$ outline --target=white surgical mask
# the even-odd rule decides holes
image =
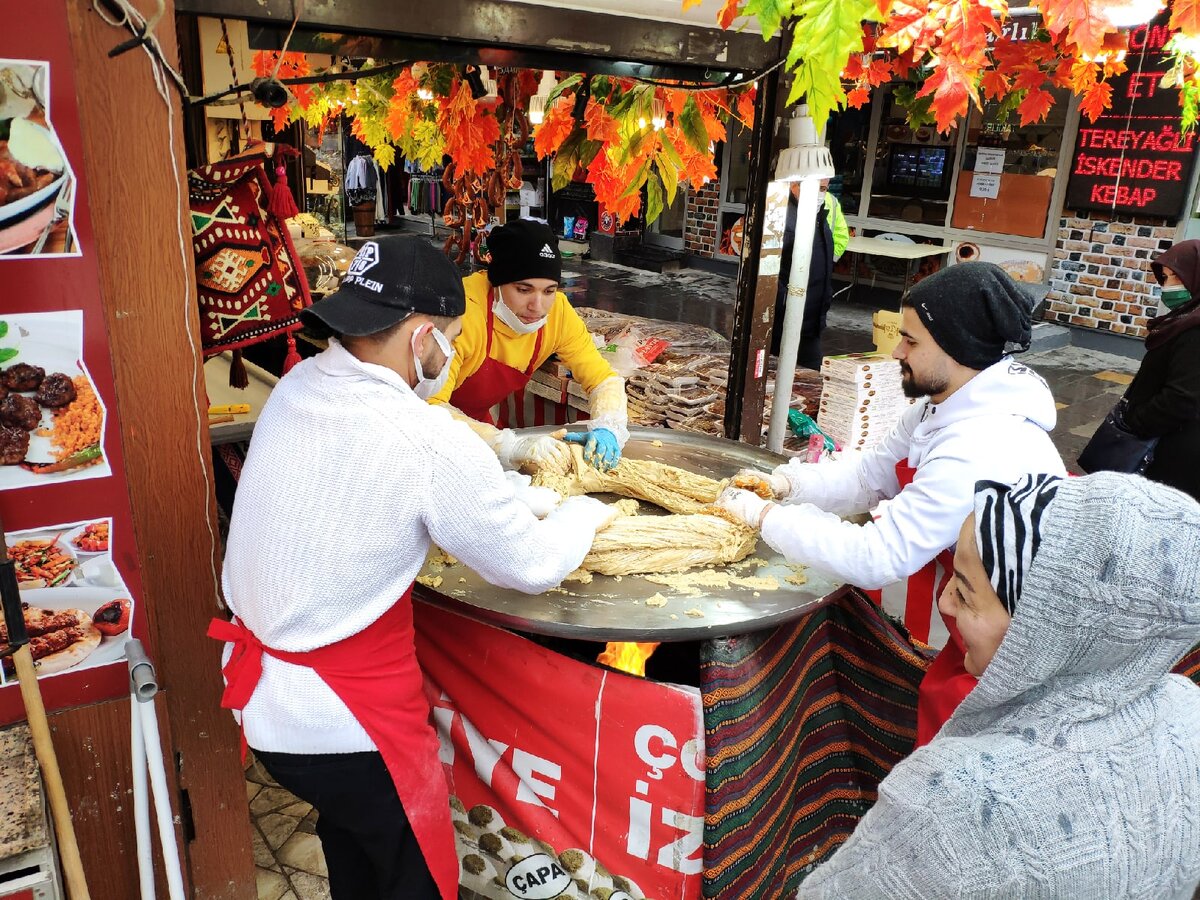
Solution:
[[[445,356],[445,361],[439,373],[434,377],[430,378],[424,373],[420,357],[416,344],[418,332],[414,330],[411,343],[417,380],[416,384],[413,388],[414,393],[423,400],[427,400],[440,392],[447,382],[450,374],[450,365],[454,355],[454,349],[444,334],[434,326],[430,333],[441,351]]]
[[[493,305],[493,313],[505,324],[520,336],[534,333],[545,325],[548,317],[544,317],[532,323],[525,323],[514,313],[502,299],[500,288],[496,287]]]

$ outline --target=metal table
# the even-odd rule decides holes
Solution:
[[[914,274],[914,265],[917,260],[928,257],[948,254],[953,248],[949,246],[937,244],[914,243],[887,240],[877,237],[855,236],[850,237],[846,252],[862,255],[881,256],[905,261],[905,275],[902,296],[907,293]],[[857,263],[853,268],[851,288],[859,283]]]
[[[765,560],[765,567],[737,563],[724,569],[734,577],[774,577],[779,584],[777,591],[738,585],[722,588],[703,588],[702,596],[689,596],[636,575],[619,577],[596,575],[590,584],[567,582],[547,594],[532,596],[490,585],[461,563],[444,569],[427,565],[423,575],[443,578],[437,589],[417,583],[417,595],[427,602],[489,624],[537,634],[592,641],[692,641],[761,630],[802,617],[829,601],[843,586],[811,570],[804,571],[809,581],[800,587],[784,580],[795,573],[782,557],[762,541],[749,559]],[[757,467],[766,471],[787,460],[759,448],[715,437],[665,429],[633,428],[624,454],[630,458],[655,460],[719,479],[730,477],[743,467]],[[664,607],[649,607],[644,602],[657,593],[669,599]],[[522,434],[550,433],[552,427],[521,430]]]

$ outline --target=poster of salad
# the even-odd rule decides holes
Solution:
[[[133,597],[112,560],[112,519],[104,518],[13,532],[5,535],[8,557],[13,559],[33,658],[39,678],[66,672],[123,661],[134,613]],[[0,687],[14,681],[11,661],[5,656],[0,671]],[[7,630],[0,624],[0,650],[7,648]]]
[[[56,312],[0,315],[0,490],[111,475],[111,469],[104,453],[105,408],[82,361],[83,315],[78,309]]]
[[[0,59],[0,261],[34,255],[67,256],[80,254],[79,245],[74,226],[75,177],[54,127],[50,113],[50,63],[42,60]]]

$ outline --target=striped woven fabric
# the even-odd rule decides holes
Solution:
[[[876,798],[878,782],[914,747],[917,691],[928,662],[871,601],[852,589],[799,622],[758,634],[705,642],[701,652],[707,759],[703,897],[727,900],[777,900],[796,891],[804,875],[845,841]]]
[[[1177,674],[1184,675],[1200,685],[1200,645],[1196,645],[1189,653],[1184,656],[1172,671]]]

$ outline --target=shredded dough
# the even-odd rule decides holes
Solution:
[[[542,471],[534,476],[533,485],[550,487],[565,496],[593,493],[613,493],[628,498],[617,502],[618,518],[597,536],[580,570],[619,577],[624,575],[679,572],[703,566],[724,565],[740,561],[751,554],[757,545],[757,533],[738,522],[725,519],[711,506],[720,491],[722,482],[653,461],[624,458],[611,472],[602,473],[583,460],[581,447],[572,446],[572,469],[566,476]],[[672,516],[637,516],[637,499],[665,508]]]

